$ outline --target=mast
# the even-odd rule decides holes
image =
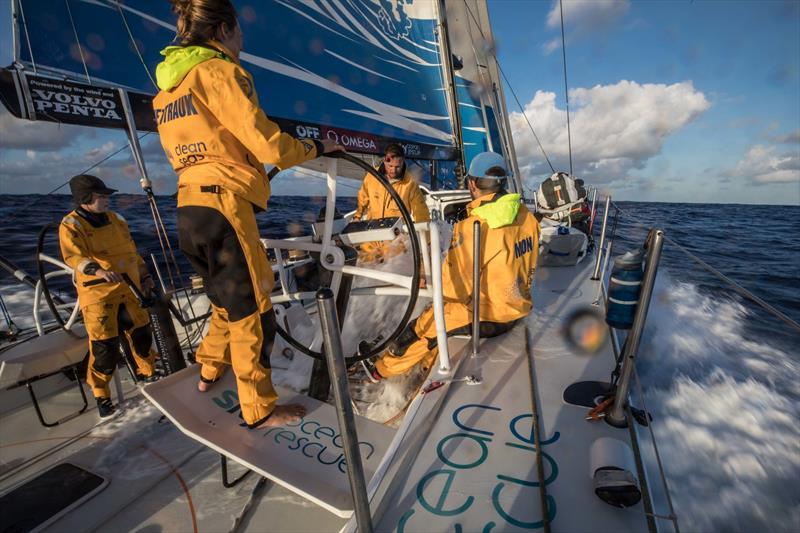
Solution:
[[[458,188],[463,189],[465,186],[466,168],[464,157],[464,151],[461,120],[460,116],[456,91],[455,75],[453,70],[451,50],[447,24],[445,0],[438,0],[437,7],[438,28],[440,37],[441,49],[441,59],[448,85],[448,100],[454,131],[458,153],[458,160],[455,172],[458,184]]]
[[[522,193],[521,177],[516,156],[516,152],[511,133],[504,92],[499,73],[499,66],[495,54],[489,54],[487,58],[487,68],[491,82],[496,112],[495,117],[503,117],[497,121],[505,151],[505,156],[511,163],[514,178],[513,182],[518,192]],[[476,1],[479,29],[484,38],[493,38],[487,2],[483,1]]]

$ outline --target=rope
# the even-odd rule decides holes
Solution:
[[[21,1],[16,4],[20,7],[19,8],[22,19],[23,26],[25,33],[26,40],[29,51],[31,62],[33,68],[34,74],[37,74],[37,69],[33,53],[26,20],[25,18],[24,9]]]
[[[87,173],[124,150],[128,149],[130,145],[123,145],[122,147],[79,173],[80,174],[85,174]],[[41,198],[37,198],[13,212],[7,215],[6,214],[7,220],[12,219],[36,204],[41,200]],[[69,184],[69,180],[68,180],[55,188],[44,194],[43,197],[49,196]],[[153,132],[148,132],[138,138],[140,140]]]
[[[498,61],[497,62],[498,70],[509,89],[517,105],[520,109],[524,118],[530,129],[548,165],[554,174],[555,170],[529,119],[514,90]],[[470,16],[480,31],[482,37],[486,40],[486,37],[479,23],[470,8],[466,0],[463,1]]]
[[[664,239],[677,248],[707,271],[722,281],[728,284],[734,292],[758,305],[792,328],[800,332],[800,324],[777,309],[759,297],[755,295],[727,276],[704,261],[664,233]],[[628,212],[621,209],[615,204],[615,208],[622,213],[634,220],[642,227],[646,229],[647,227],[642,221]]]
[[[532,420],[534,439],[534,447],[536,451],[536,463],[539,488],[539,495],[543,524],[544,533],[551,533],[551,527],[549,515],[548,496],[546,486],[546,478],[544,474],[544,468],[542,456],[541,432],[541,428],[538,396],[539,392],[539,382],[536,374],[535,361],[535,357],[531,343],[531,332],[529,327],[525,327],[525,353],[529,371],[528,375],[529,379],[532,411]]]
[[[567,75],[566,52],[564,24],[563,9],[563,0],[559,0],[561,26],[562,48],[563,69],[564,75],[565,95],[568,136],[569,158],[570,175],[573,175],[573,169],[571,145],[570,115],[569,108],[568,86]]]
[[[136,52],[148,77],[157,91],[159,89],[154,79],[151,74],[143,57],[134,38],[131,30],[128,23],[125,15],[119,2],[114,2],[118,10],[131,41]]]
[[[79,53],[84,69],[86,77],[90,85],[92,83],[91,78],[89,74],[87,65],[84,56],[76,27],[74,22],[69,3],[69,0],[65,0],[65,3],[75,38]]]

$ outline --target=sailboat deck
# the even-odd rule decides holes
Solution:
[[[592,303],[598,284],[590,280],[591,268],[588,261],[575,267],[543,268],[539,270],[534,298],[535,312],[505,336],[482,341],[478,358],[467,353],[449,390],[433,427],[419,446],[411,467],[386,481],[395,488],[376,529],[380,531],[513,531],[543,527],[533,433],[531,374],[528,360],[531,356],[537,383],[544,471],[553,531],[644,531],[648,529],[641,502],[627,511],[610,506],[595,497],[590,466],[590,443],[600,437],[613,437],[629,443],[628,429],[616,429],[603,422],[585,422],[587,409],[562,402],[563,389],[577,380],[607,381],[615,361],[610,344],[593,356],[575,355],[560,334],[561,321],[578,306]],[[462,380],[471,374],[483,380],[474,386]]]

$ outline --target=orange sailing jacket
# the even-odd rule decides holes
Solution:
[[[179,184],[194,185],[217,185],[231,191],[264,210],[270,194],[270,184],[263,164],[268,163],[284,169],[321,156],[321,143],[300,140],[280,131],[279,127],[267,117],[259,105],[252,78],[220,43],[212,41],[209,46],[168,47],[161,53],[167,58],[157,66],[157,82],[161,90],[153,100],[155,117],[162,145],[173,168],[179,176]]]
[[[357,206],[355,217],[360,218],[374,219],[389,217],[397,217],[401,216],[399,208],[387,191],[372,174],[366,173],[362,185],[358,193]],[[425,202],[424,197],[412,175],[406,170],[402,179],[396,181],[391,184],[411,214],[414,222],[425,222],[430,221],[430,214]]]
[[[102,283],[86,287],[85,282],[99,280],[97,276],[85,274],[84,269],[91,263],[95,263],[105,270],[128,275],[135,284],[140,288],[140,272],[147,271],[144,262],[137,252],[135,244],[130,234],[128,226],[124,218],[115,212],[107,211],[108,223],[99,227],[94,226],[76,211],[72,211],[62,219],[59,229],[60,246],[64,262],[75,271],[75,280],[81,309],[89,305],[117,297],[132,297],[130,290],[124,283]]]
[[[504,323],[521,318],[529,312],[532,306],[531,289],[538,257],[539,224],[529,210],[520,204],[520,194],[491,194],[475,199],[467,205],[468,217],[455,225],[451,244],[444,263],[442,275],[444,302],[456,302],[471,307],[472,294],[473,250],[474,221],[480,221],[481,239],[480,320]]]

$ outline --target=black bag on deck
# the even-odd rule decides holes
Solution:
[[[564,172],[558,172],[542,182],[537,193],[537,203],[543,208],[549,210],[557,210],[560,208],[576,202],[586,197],[587,193],[582,179],[576,179]]]

